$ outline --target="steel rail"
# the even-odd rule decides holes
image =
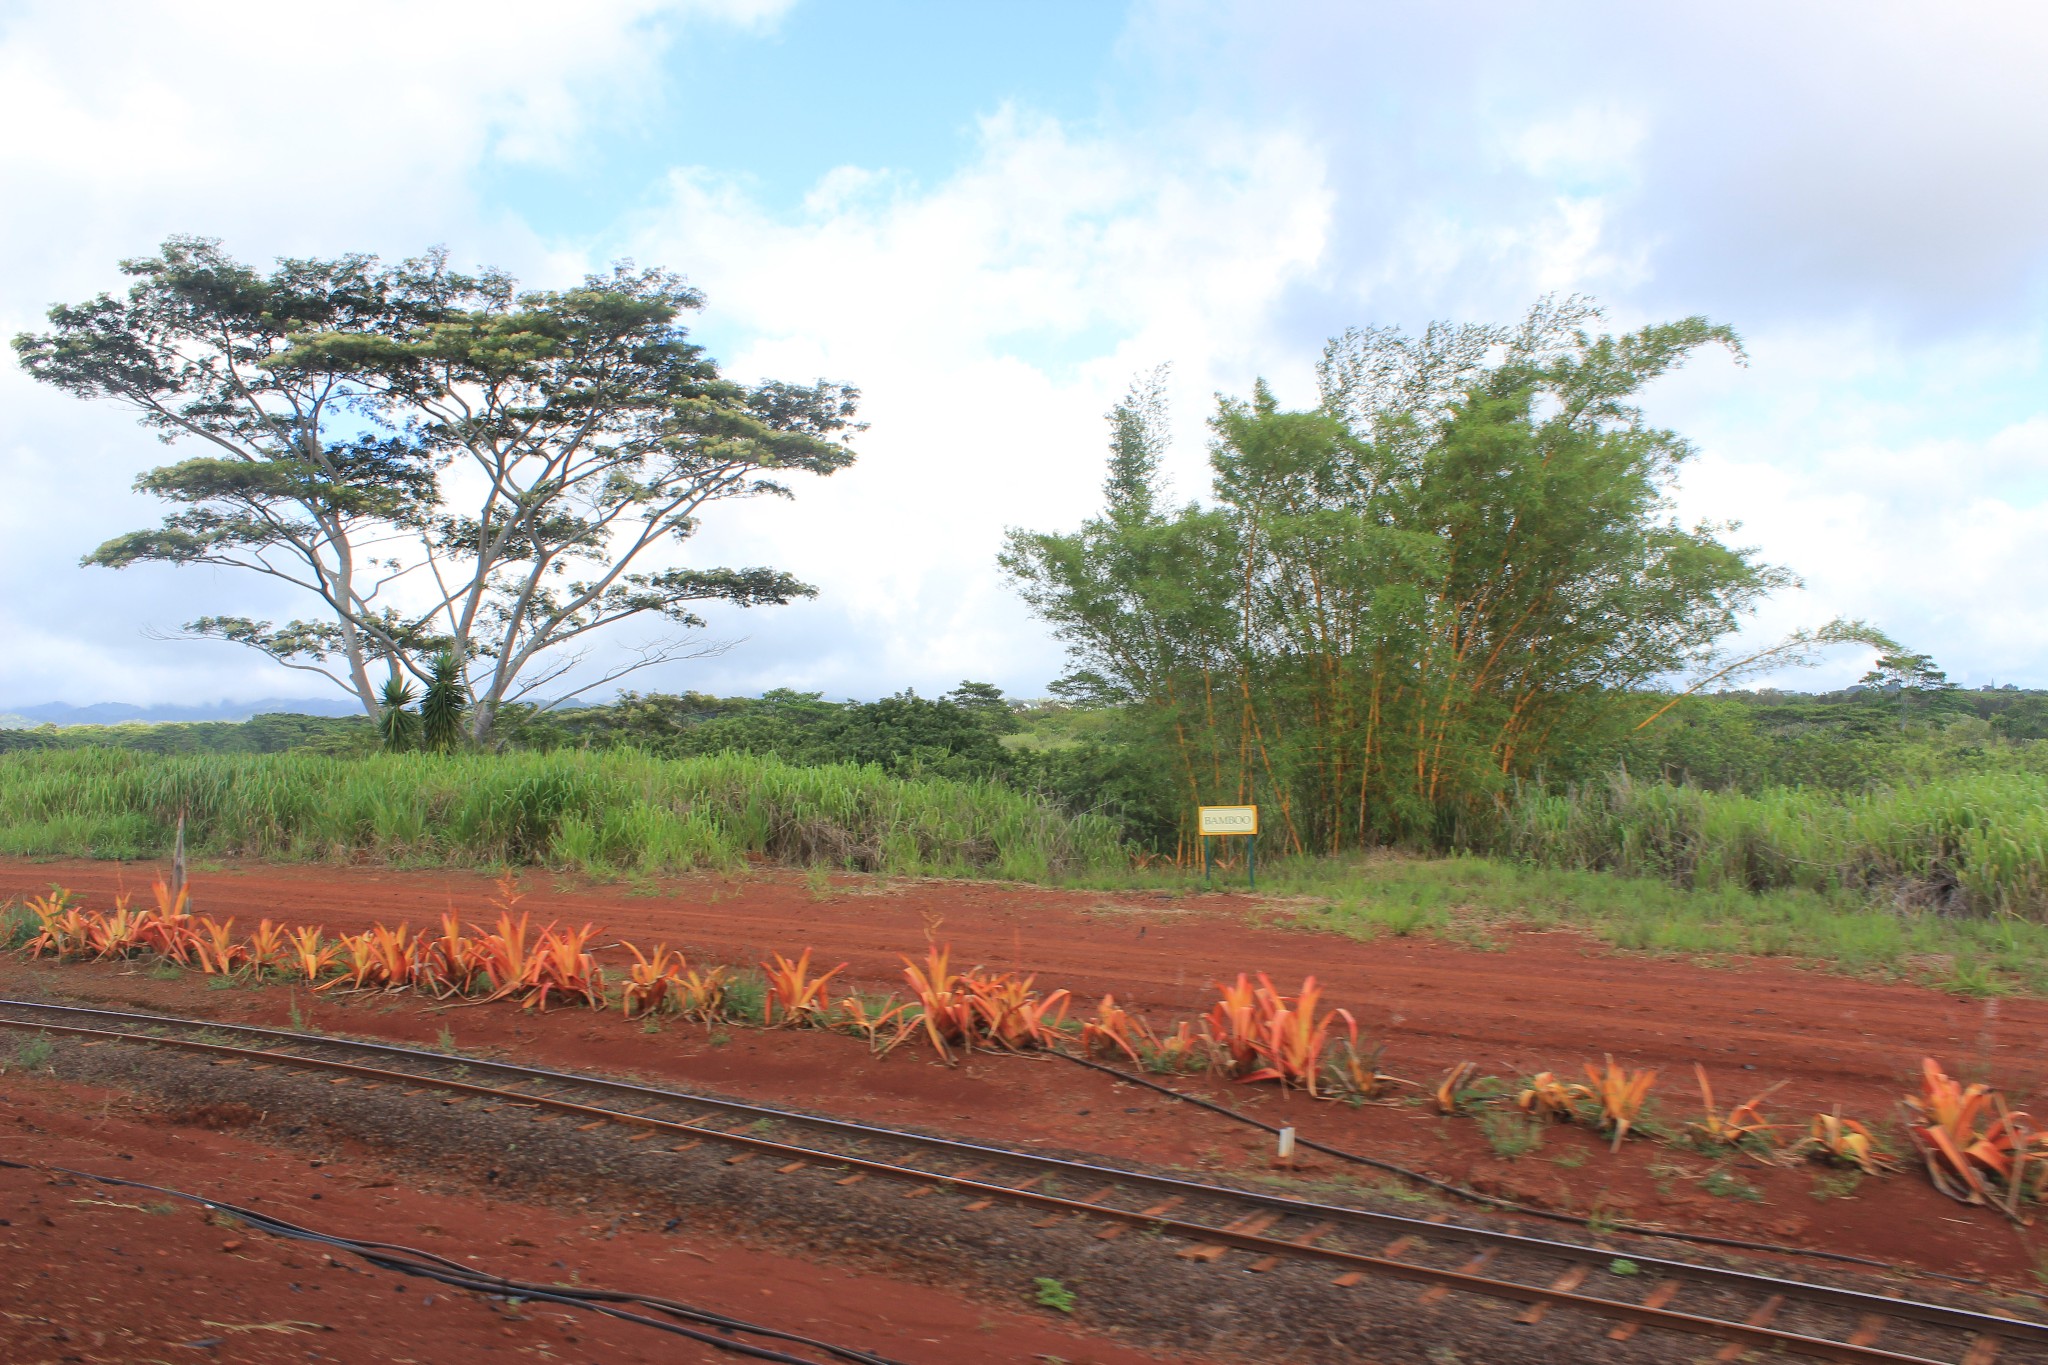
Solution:
[[[1319,1260],[1522,1302],[1571,1306],[1646,1326],[1752,1342],[1842,1361],[1942,1363],[1760,1325],[1705,1317],[1259,1235],[1116,1208],[871,1158],[704,1126],[708,1118],[678,1121],[456,1079],[222,1043],[0,1017],[0,1026],[105,1041],[161,1045],[216,1055],[324,1070],[378,1081],[444,1090],[619,1124],[705,1138],[801,1161],[932,1183],[1021,1204],[1137,1225],[1194,1240],[1273,1255]],[[1617,1251],[1279,1196],[914,1133],[571,1073],[440,1054],[417,1048],[267,1028],[0,998],[0,1008],[55,1011],[286,1039],[298,1045],[335,1046],[407,1057],[443,1066],[483,1067],[532,1080],[627,1092],[638,1098],[696,1104],[929,1146],[1193,1196],[1243,1203],[1302,1217],[1396,1226],[1412,1236],[1451,1234],[1565,1259],[1607,1263]],[[1670,1259],[1631,1254],[1628,1259],[1677,1277],[1749,1289],[1982,1335],[2048,1345],[2048,1325],[1934,1304]]]

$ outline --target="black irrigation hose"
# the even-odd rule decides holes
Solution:
[[[1385,1171],[1461,1199],[1509,1213],[1590,1227],[1593,1220],[1579,1215],[1535,1208],[1488,1195],[1391,1162],[1337,1148],[1297,1135],[1296,1144],[1343,1160]],[[1607,1223],[1615,1231],[1748,1251],[1827,1260],[1893,1271],[1900,1269],[1885,1261],[1834,1252],[1791,1247],[1627,1223]],[[1055,1053],[1075,1063],[1276,1135],[1282,1129],[1218,1104],[1085,1057],[1062,1051]],[[1975,1281],[1931,1271],[1916,1272],[1968,1284]]]
[[[274,1235],[346,1251],[379,1268],[483,1294],[566,1305],[686,1337],[717,1349],[779,1365],[818,1365],[818,1361],[698,1330],[683,1323],[695,1323],[727,1333],[745,1334],[806,1347],[852,1365],[899,1365],[888,1358],[733,1318],[671,1300],[619,1291],[547,1286],[490,1275],[431,1252],[385,1243],[353,1239],[307,1228],[267,1214],[206,1197],[139,1181],[54,1166],[43,1166],[0,1158],[0,1168],[69,1176],[109,1186],[146,1191],[220,1211]],[[682,1321],[669,1321],[613,1306],[622,1303],[636,1304]]]

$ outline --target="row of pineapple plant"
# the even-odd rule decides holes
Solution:
[[[616,943],[631,958],[614,993],[596,956],[597,926],[533,928],[510,882],[501,884],[495,927],[471,929],[451,909],[435,934],[382,925],[329,939],[320,926],[291,927],[266,919],[238,938],[233,922],[191,912],[189,887],[155,883],[153,906],[136,909],[122,896],[110,912],[89,912],[61,888],[25,902],[32,925],[21,946],[28,956],[101,961],[149,957],[211,975],[299,980],[322,992],[412,991],[443,1000],[607,1008],[614,997],[625,1016],[827,1028],[859,1036],[880,1056],[921,1035],[944,1060],[977,1050],[1062,1051],[1129,1062],[1154,1072],[1215,1073],[1242,1084],[1269,1082],[1319,1099],[1377,1100],[1409,1084],[1379,1071],[1379,1052],[1360,1052],[1358,1022],[1347,1009],[1326,1007],[1314,976],[1290,996],[1262,973],[1226,983],[1202,1017],[1160,1033],[1106,994],[1089,1017],[1070,1021],[1071,992],[1039,990],[1032,974],[952,966],[949,948],[933,944],[921,960],[902,959],[907,998],[833,988],[847,964],[815,971],[808,947],[793,959],[777,952],[761,963],[758,989],[741,990],[745,975],[724,964],[695,967],[676,949]],[[2048,1199],[2048,1135],[1994,1089],[1955,1082],[1930,1058],[1923,1061],[1920,1092],[1901,1098],[1905,1130],[1936,1187],[1951,1197],[2021,1218],[2023,1204]],[[1691,1145],[1744,1154],[1769,1165],[1816,1156],[1878,1176],[1897,1168],[1867,1123],[1834,1110],[1791,1123],[1771,1122],[1763,1106],[1777,1086],[1722,1112],[1706,1072],[1694,1066],[1704,1114],[1675,1136]],[[1622,1067],[1610,1056],[1580,1083],[1540,1071],[1515,1088],[1514,1103],[1531,1121],[1582,1123],[1609,1137],[1615,1150],[1642,1125],[1657,1071]],[[1473,1062],[1450,1067],[1428,1098],[1445,1116],[1473,1112],[1492,1099]]]

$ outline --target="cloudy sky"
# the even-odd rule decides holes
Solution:
[[[979,678],[1034,696],[1060,671],[1060,652],[1014,600],[993,564],[1004,526],[1071,527],[1096,505],[1105,410],[1138,370],[1173,365],[1178,492],[1202,492],[1206,409],[1265,375],[1285,399],[1307,402],[1322,339],[1348,325],[1510,319],[1547,290],[1594,295],[1619,326],[1699,312],[1739,329],[1752,363],[1705,357],[1651,393],[1651,413],[1699,444],[1680,499],[1686,515],[1741,520],[1739,538],[1804,578],[1758,619],[1759,637],[1844,614],[1872,619],[1967,682],[2048,683],[2048,12],[2034,3],[1645,4],[1131,3],[1090,0],[584,0],[584,4],[367,0],[348,6],[0,2],[0,330],[35,327],[47,305],[119,286],[114,264],[179,231],[216,236],[245,259],[364,250],[406,256],[434,243],[551,287],[623,255],[681,270],[710,297],[697,331],[735,376],[845,379],[866,391],[860,464],[788,502],[723,509],[691,549],[699,563],[776,564],[821,586],[816,603],[718,618],[729,654],[642,676],[641,687],[743,693],[787,685],[858,698]],[[169,703],[315,694],[318,684],[230,647],[151,637],[205,611],[284,616],[304,608],[224,572],[78,569],[80,553],[158,514],[128,483],[167,452],[123,414],[33,386],[10,363],[0,377],[1,707],[47,701]],[[1846,654],[1789,685],[1851,681],[1865,661]]]

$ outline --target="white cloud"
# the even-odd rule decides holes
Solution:
[[[725,358],[734,372],[802,380],[820,374],[862,385],[869,422],[859,465],[827,483],[802,488],[795,504],[753,505],[713,520],[693,553],[733,562],[777,562],[824,586],[827,598],[806,614],[837,619],[840,639],[817,652],[790,649],[789,619],[739,618],[755,643],[707,671],[725,687],[773,686],[796,673],[811,687],[868,693],[903,682],[939,688],[970,674],[1028,690],[1058,669],[1058,653],[1001,582],[993,561],[1005,526],[1069,527],[1095,506],[1106,444],[1101,416],[1138,369],[1173,360],[1185,426],[1196,432],[1215,388],[1238,389],[1295,347],[1271,325],[1278,303],[1321,269],[1331,202],[1317,154],[1294,136],[1213,128],[1175,137],[1106,139],[1006,110],[983,121],[978,154],[954,176],[926,190],[853,167],[828,174],[793,221],[768,215],[738,185],[688,170],[672,177],[669,201],[633,232],[634,255],[684,264],[710,297],[707,323],[748,338]],[[1200,459],[1198,440],[1181,451],[1184,466]]]
[[[1348,324],[1512,317],[1541,291],[1595,293],[1623,326],[1697,310],[1742,329],[1755,359],[1747,370],[1705,357],[1655,390],[1651,413],[1699,441],[1682,505],[1689,514],[1746,520],[1743,536],[1809,583],[1765,612],[1759,635],[1841,614],[1869,616],[1970,679],[2048,683],[2048,584],[2038,556],[2048,501],[2048,231],[2048,12],[2035,4],[1784,6],[1741,0],[1710,12],[1596,2],[1550,10],[1478,2],[1456,24],[1426,7],[1164,3],[1139,8],[1113,120],[1063,124],[998,107],[957,169],[919,182],[891,164],[848,164],[821,176],[786,214],[748,181],[677,166],[605,245],[685,271],[711,295],[702,332],[736,374],[850,380],[867,390],[861,463],[787,503],[732,509],[711,520],[693,560],[784,565],[824,587],[820,602],[720,622],[751,645],[659,683],[738,690],[785,683],[859,694],[978,676],[1030,690],[1054,673],[1059,654],[998,578],[992,560],[1005,526],[1070,527],[1096,502],[1106,408],[1135,371],[1174,361],[1182,493],[1205,488],[1200,424],[1215,390],[1243,393],[1258,374],[1303,403],[1320,339]],[[575,6],[364,1],[345,18],[295,6],[28,3],[0,18],[0,329],[33,326],[45,304],[115,285],[111,264],[177,230],[220,234],[243,257],[365,249],[407,253],[435,240],[550,284],[599,262],[583,242],[548,241],[478,191],[483,171],[509,164],[569,165],[598,139],[642,125],[662,98],[659,57],[697,22],[773,26],[784,0],[619,0]],[[200,603],[290,611],[242,582],[194,574],[78,572],[77,553],[156,514],[148,500],[110,494],[161,452],[120,413],[34,388],[9,366],[0,376],[0,571],[35,588],[0,605],[0,700],[164,698],[306,690],[228,649],[144,644],[139,627],[186,620]],[[1849,663],[1787,682],[1842,681]]]

